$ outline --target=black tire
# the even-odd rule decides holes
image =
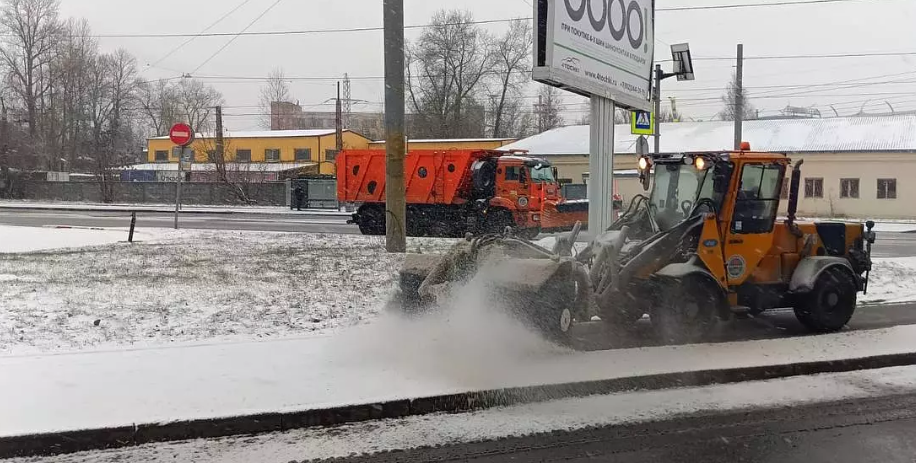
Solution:
[[[816,333],[827,333],[841,330],[850,320],[856,308],[857,287],[853,278],[847,270],[838,266],[826,268],[817,279],[811,292],[803,296],[800,302],[794,309],[797,319],[810,331]]]
[[[502,234],[506,227],[515,227],[516,225],[512,213],[508,210],[499,208],[491,210],[487,215],[484,229],[486,233],[493,234]]]
[[[577,285],[573,280],[559,279],[548,283],[536,292],[519,292],[511,290],[501,295],[504,300],[512,300],[511,310],[518,319],[524,321],[531,329],[540,333],[548,340],[557,344],[567,346],[571,345],[573,340],[571,330],[575,320],[577,293]]]
[[[358,213],[361,219],[358,224],[360,232],[364,235],[372,235],[376,236],[385,234],[386,230],[385,217],[385,213],[383,209],[379,207],[370,206],[361,208]]]
[[[662,343],[678,344],[691,343],[704,340],[717,324],[719,320],[719,314],[724,301],[720,288],[713,282],[706,278],[695,276],[688,276],[679,281],[673,281],[668,284],[659,285],[657,290],[659,295],[657,301],[649,310],[654,333]]]

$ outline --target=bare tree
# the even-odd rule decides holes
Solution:
[[[751,120],[756,119],[756,111],[744,92],[739,95],[735,74],[733,73],[732,79],[726,88],[726,92],[721,98],[723,105],[723,109],[718,113],[719,120],[732,121],[736,119],[736,113],[739,102],[743,102],[743,120]]]
[[[538,95],[540,100],[536,105],[537,125],[537,129],[539,133],[553,129],[561,126],[565,123],[561,114],[562,102],[561,90],[553,86],[543,85],[540,89]]]
[[[510,23],[510,27],[503,36],[491,38],[491,49],[493,64],[493,77],[490,83],[489,99],[492,116],[492,136],[496,138],[519,136],[520,129],[518,125],[521,121],[522,91],[530,79],[528,75],[531,69],[531,26],[529,21],[517,20]]]
[[[211,116],[215,113],[215,107],[223,104],[223,96],[214,88],[196,79],[182,79],[177,87],[178,104],[181,116],[194,130],[203,133],[213,131],[213,121]]]
[[[37,135],[39,102],[45,95],[49,88],[51,79],[45,74],[53,57],[53,47],[59,37],[60,25],[58,18],[59,5],[57,0],[5,0],[0,9],[0,30],[4,35],[3,44],[0,48],[0,55],[9,73],[9,82],[25,107],[29,133],[33,137]]]
[[[450,10],[436,13],[417,41],[408,47],[407,56],[408,109],[415,114],[412,135],[423,137],[478,137],[484,135],[485,109],[480,100],[483,80],[492,64],[492,58],[484,31],[473,22],[473,17],[468,11]]]
[[[283,69],[278,67],[271,71],[260,91],[261,124],[264,128],[282,130],[287,129],[292,127],[285,127],[287,116],[284,106],[276,103],[288,103],[292,98],[291,91]]]
[[[135,94],[135,102],[149,134],[155,136],[163,136],[167,134],[171,126],[182,120],[179,98],[176,86],[165,80],[138,82]]]

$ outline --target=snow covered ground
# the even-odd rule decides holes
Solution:
[[[9,463],[105,463],[126,462],[171,463],[177,461],[204,461],[216,463],[244,463],[258,461],[280,462],[343,457],[353,454],[376,453],[383,451],[473,442],[556,431],[571,431],[597,426],[607,426],[657,421],[695,414],[755,409],[774,409],[835,401],[861,399],[883,394],[901,394],[916,391],[916,366],[798,377],[714,386],[612,394],[507,407],[462,414],[442,414],[369,422],[330,428],[317,428],[261,435],[147,445],[138,447],[44,458],[12,459]]]
[[[0,314],[0,355],[68,351],[95,348],[137,347],[191,341],[270,339],[318,333],[375,319],[391,293],[402,258],[385,253],[382,239],[374,237],[275,233],[138,229],[134,246],[126,243],[127,230],[53,229],[0,226],[0,295],[4,306]],[[916,301],[916,258],[877,259],[868,293],[859,300],[866,303]],[[431,252],[448,248],[452,240],[411,239],[412,251]],[[550,248],[554,238],[548,237],[539,243]],[[45,250],[27,255],[16,253],[36,250]]]
[[[0,254],[0,301],[0,355],[32,352],[67,351],[96,347],[156,345],[181,341],[251,339],[297,335],[355,324],[376,317],[390,293],[402,258],[385,253],[383,239],[357,236],[210,231],[139,230],[137,235],[144,243],[126,244],[127,231],[0,227],[0,251],[15,252],[64,247],[69,249],[21,254]],[[410,240],[411,251],[427,252],[448,247],[450,240]],[[75,248],[106,243],[110,245]]]
[[[21,253],[45,250],[88,247],[123,242],[128,242],[128,229],[56,228],[21,227],[0,225],[0,253]],[[163,236],[167,231],[149,229],[145,230],[135,231],[134,240],[140,242]],[[6,275],[6,281],[12,281],[14,276]]]
[[[175,204],[151,204],[147,203],[139,204],[125,203],[111,204],[63,201],[59,202],[35,201],[1,200],[0,209],[35,209],[88,211],[142,211],[153,212],[162,211],[166,212],[174,211]],[[326,215],[339,215],[343,217],[352,214],[335,209],[311,209],[300,211],[293,211],[287,207],[273,206],[206,205],[205,205],[182,205],[182,211],[186,213],[229,213],[252,214],[291,214],[305,215],[309,214]]]

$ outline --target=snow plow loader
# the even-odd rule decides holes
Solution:
[[[501,233],[466,238],[442,256],[408,255],[400,274],[400,299],[406,311],[424,311],[442,306],[442,299],[471,280],[479,281],[496,304],[556,343],[569,343],[572,324],[598,319],[619,329],[631,326],[648,313],[654,331],[663,343],[700,341],[720,320],[757,315],[771,308],[792,307],[799,322],[812,332],[830,332],[842,329],[854,313],[858,291],[867,291],[874,223],[798,222],[796,216],[802,160],[795,164],[782,153],[751,152],[746,143],[741,151],[668,154],[641,157],[638,162],[641,183],[650,196],[637,196],[614,224],[577,253],[575,244],[581,227],[559,238],[550,250],[515,235],[510,227]],[[783,190],[789,191],[786,218],[777,218]]]

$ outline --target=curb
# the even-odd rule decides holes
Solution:
[[[100,208],[84,207],[86,208],[66,207],[32,207],[0,206],[0,211],[44,211],[67,212],[119,212],[128,213],[137,212],[138,214],[147,213],[175,213],[174,208],[169,209],[161,208],[146,208],[142,207],[136,208],[124,207]],[[303,217],[312,216],[333,216],[348,217],[353,214],[349,212],[342,212],[335,210],[317,210],[301,211],[301,214],[272,212],[220,210],[183,210],[179,213],[185,215],[191,214],[210,215],[262,215]]]
[[[671,373],[551,385],[510,388],[444,395],[285,413],[267,413],[254,415],[146,424],[98,429],[7,437],[0,437],[0,459],[52,455],[126,447],[154,443],[277,432],[311,427],[328,426],[382,419],[399,418],[442,412],[454,413],[565,398],[643,390],[653,390],[776,379],[796,376],[916,365],[916,352],[839,360],[716,370]]]

